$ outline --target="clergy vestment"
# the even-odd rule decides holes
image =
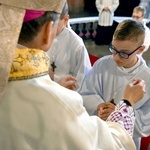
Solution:
[[[57,82],[60,78],[65,76],[68,75],[68,74],[73,76],[77,79],[77,83],[78,87],[80,87],[85,76],[89,71],[91,69],[91,65],[88,53],[82,39],[70,28],[64,28],[64,29],[60,34],[56,36],[51,47],[49,51],[47,52],[50,57],[50,64],[54,63],[56,67],[54,71],[54,81],[56,81]],[[52,66],[51,69],[53,69]]]
[[[117,105],[122,98],[124,90],[127,84],[131,82],[131,81],[136,78],[145,80],[146,86],[146,93],[142,100],[138,102],[133,106],[134,108],[136,118],[135,122],[134,137],[139,137],[146,136],[150,134],[150,114],[149,116],[150,108],[150,83],[149,85],[150,77],[150,69],[146,64],[144,59],[140,56],[138,56],[139,59],[136,65],[128,69],[121,67],[116,66],[112,55],[110,56],[105,56],[97,61],[94,65],[93,68],[86,77],[81,88],[79,92],[82,96],[83,97],[84,105],[90,115],[92,115],[96,114],[97,106],[101,103],[108,102],[114,99],[114,101]]]
[[[24,48],[18,48],[15,52],[14,60],[12,66],[11,71],[5,93],[1,100],[0,111],[0,149],[5,150],[53,150],[115,150],[124,149],[128,150],[132,149],[135,150],[134,144],[131,138],[124,128],[123,128],[118,124],[109,122],[107,123],[103,121],[96,116],[89,116],[82,104],[83,104],[82,98],[77,92],[69,90],[61,86],[54,82],[49,78],[48,71],[49,64],[48,57],[45,52],[40,50]]]

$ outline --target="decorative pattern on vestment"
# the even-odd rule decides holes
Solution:
[[[53,11],[60,13],[61,13],[62,9],[63,5],[64,7],[65,0],[0,0],[0,3],[4,5],[13,6],[11,7],[22,9],[37,10]]]
[[[29,79],[35,77],[37,77],[43,75],[48,74],[49,62],[49,58],[47,54],[44,51],[36,49],[21,48],[17,48],[14,55],[14,59],[12,64],[11,71],[9,77],[9,81],[12,80],[16,80]]]
[[[129,136],[133,136],[134,126],[135,118],[134,114],[133,107],[129,106],[122,101],[117,105],[115,107],[115,111],[111,114],[110,115],[107,120],[107,121],[116,122],[123,126],[128,132],[131,135]]]
[[[7,84],[10,71],[11,66],[12,64],[14,52],[15,47],[16,49],[16,44],[18,40],[18,38],[20,31],[24,14],[25,11],[23,10],[10,7],[8,7],[4,5],[0,5],[0,101],[5,91],[6,86]],[[0,0],[0,4],[1,2],[1,0]]]

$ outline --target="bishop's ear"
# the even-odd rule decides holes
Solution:
[[[43,33],[43,43],[41,47],[42,50],[47,51],[49,50],[56,35],[57,30],[57,26],[56,24],[55,26],[53,21],[48,21],[50,22],[45,23]]]

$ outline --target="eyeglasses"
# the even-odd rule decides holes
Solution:
[[[141,47],[143,46],[141,46],[138,47],[130,53],[126,53],[122,51],[124,50],[118,51],[118,50],[114,48],[112,44],[110,44],[109,47],[109,51],[114,55],[118,54],[118,55],[122,58],[128,59],[130,55],[131,55]]]
[[[133,19],[139,19],[143,17],[144,16],[132,16]]]

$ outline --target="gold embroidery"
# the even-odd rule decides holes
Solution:
[[[8,77],[10,72],[10,70],[12,63],[14,51],[15,47],[16,49],[16,44],[18,40],[18,38],[20,31],[21,26],[24,15],[25,10],[18,9],[6,6],[7,5],[1,5],[0,8],[0,46],[0,101],[5,91],[6,85],[8,81]]]
[[[9,77],[9,81],[12,80],[16,80],[27,79],[39,76],[44,75],[48,73],[49,63],[49,58],[47,54],[44,51],[35,49],[21,48],[17,48],[14,55],[14,59],[12,64],[11,71]]]

